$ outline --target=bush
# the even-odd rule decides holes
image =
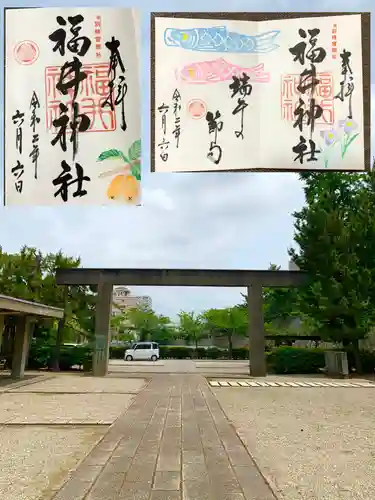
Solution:
[[[28,369],[35,370],[42,368],[46,368],[50,365],[50,361],[52,357],[53,346],[47,344],[43,342],[37,342],[33,341],[30,346],[27,367]]]
[[[325,366],[324,350],[320,349],[301,348],[291,347],[280,347],[272,350],[267,356],[267,363],[270,370],[277,374],[311,374],[320,372],[319,368],[324,368]]]
[[[65,371],[69,370],[76,365],[80,366],[87,364],[87,360],[92,357],[92,348],[87,345],[81,345],[79,346],[61,346],[60,351],[60,370]],[[30,347],[28,362],[28,369],[38,369],[51,367],[55,346],[54,346],[39,342],[33,342]]]
[[[375,351],[360,350],[360,355],[362,366],[362,370],[364,374],[373,374],[375,369]],[[355,363],[353,351],[350,349],[347,350],[348,362],[349,370],[352,371],[355,367]],[[343,349],[338,349],[341,350]]]
[[[125,354],[125,350],[129,347],[121,346],[110,346],[109,349],[109,353],[110,359],[124,359]]]
[[[243,347],[241,348],[233,348],[232,351],[232,358],[236,360],[248,360],[249,358],[249,350],[247,347]]]
[[[191,347],[187,346],[159,346],[160,358],[165,359],[189,359],[194,357],[195,353],[195,349]]]
[[[207,349],[206,350],[206,359],[227,359],[228,357],[228,350],[224,349],[219,349],[216,347],[211,347]]]

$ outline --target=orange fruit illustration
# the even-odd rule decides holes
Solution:
[[[120,199],[124,199],[126,203],[137,204],[140,192],[139,188],[139,184],[136,178],[131,175],[117,175],[111,182],[108,188],[107,193],[108,198],[116,200]]]

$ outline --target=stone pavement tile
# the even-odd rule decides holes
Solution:
[[[112,456],[108,461],[105,466],[103,470],[103,473],[127,473],[131,465],[132,461],[132,459],[128,457],[117,457]]]
[[[216,493],[242,493],[241,487],[231,467],[224,467],[218,466],[213,469],[208,469],[209,478],[213,489]]]
[[[137,432],[131,432],[131,435],[121,440],[119,444],[114,451],[112,457],[132,457],[134,456],[141,441],[143,435],[143,431],[139,431]]]
[[[277,500],[271,489],[253,462],[253,466],[235,466],[234,471],[245,495],[245,500]]]
[[[145,462],[139,461],[132,464],[126,476],[126,482],[142,482],[148,485],[152,484],[155,467],[156,460],[153,462]]]
[[[122,434],[119,433],[115,431],[115,433],[111,429],[105,436],[101,442],[100,443],[100,447],[102,450],[109,451],[114,451],[119,444],[122,438]]]
[[[153,490],[150,497],[150,500],[180,500],[181,496],[179,491],[167,491]]]
[[[157,462],[157,471],[179,471],[181,467],[181,458],[180,449],[176,448],[162,448]]]
[[[189,480],[183,481],[182,488],[183,486],[182,496],[183,500],[213,500],[211,495],[209,483],[207,479],[202,477],[202,478],[195,480]]]
[[[85,481],[81,481],[78,479],[70,479],[56,494],[53,498],[53,500],[83,500],[85,497],[91,486],[91,483]]]
[[[244,497],[243,493],[220,493],[220,492],[216,494],[215,499],[216,500],[246,500],[245,495]]]
[[[150,486],[146,485],[143,483],[129,483],[125,482],[122,487],[118,495],[118,500],[149,500],[151,490]]]
[[[182,453],[182,464],[189,464],[194,463],[203,464],[206,462],[205,461],[203,453],[203,449],[202,447],[199,451],[183,450]]]
[[[176,471],[156,471],[154,479],[153,489],[158,490],[162,490],[166,491],[173,490],[179,490],[181,481],[181,473]]]
[[[119,493],[124,482],[125,477],[125,473],[102,473],[99,477],[85,499],[86,500],[117,500]]]
[[[178,426],[174,424],[174,416],[171,420],[169,417],[170,415],[168,411],[166,419],[166,422],[160,446],[160,451],[157,466],[157,470],[170,471],[179,471],[181,467],[181,447],[182,443],[181,430],[181,422]]]
[[[83,463],[84,465],[89,466],[100,466],[100,465],[104,466],[107,462],[111,456],[113,454],[109,451],[106,451],[96,447],[85,459]]]
[[[93,483],[95,480],[99,475],[103,469],[103,466],[96,466],[82,465],[78,467],[78,468],[72,475],[72,477],[84,482],[89,482]]]
[[[208,476],[206,464],[200,460],[199,461],[190,463],[183,463],[182,468],[182,478],[184,483],[187,481],[197,481],[201,478],[207,478],[208,483]]]

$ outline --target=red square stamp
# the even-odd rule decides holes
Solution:
[[[331,73],[325,72],[327,73],[318,73],[317,76],[319,82],[315,89],[315,94],[314,96],[316,105],[319,105],[323,110],[322,116],[316,120],[317,124],[334,124],[334,97],[333,78]],[[281,76],[281,111],[282,119],[286,121],[295,121],[294,112],[298,105],[301,94],[297,89],[300,82],[300,75],[294,74],[289,74]]]
[[[86,132],[95,132],[114,131],[117,127],[115,110],[112,111],[108,105],[103,109],[103,104],[107,99],[110,93],[110,88],[109,86],[110,78],[108,74],[109,70],[109,63],[94,63],[92,64],[83,64],[82,69],[87,75],[87,77],[80,85],[77,97],[75,102],[79,104],[79,112],[87,115],[91,119],[90,127]],[[72,111],[73,89],[68,93],[68,96],[63,96],[56,88],[59,79],[61,68],[58,66],[48,66],[45,70],[45,88],[46,110],[46,119],[47,129],[56,134],[58,131],[53,125],[53,121],[60,115],[59,106],[62,101],[70,111],[70,116],[72,116]],[[69,126],[68,131],[72,132]]]

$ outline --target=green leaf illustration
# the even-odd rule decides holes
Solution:
[[[130,163],[129,162],[125,155],[124,155],[122,151],[115,149],[112,149],[104,151],[98,156],[97,161],[112,160],[121,159],[125,161],[126,163]]]
[[[135,162],[137,163],[133,163],[131,167],[131,172],[134,177],[139,181],[141,181],[141,167],[140,162]]]
[[[347,150],[352,142],[359,136],[359,133],[356,133],[356,134],[350,137],[351,136],[347,136],[345,143],[345,145],[343,149],[342,150],[342,159],[343,159],[347,151]]]
[[[351,137],[348,141],[347,143],[347,147],[345,148],[348,148],[351,143],[359,136],[359,133],[357,133]]]
[[[128,154],[130,161],[134,161],[139,159],[141,156],[141,140],[137,140],[133,142],[128,151]]]

